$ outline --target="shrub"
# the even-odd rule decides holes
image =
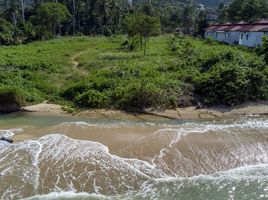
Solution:
[[[195,79],[195,85],[196,93],[202,96],[204,104],[214,104],[237,105],[248,100],[252,100],[261,99],[265,98],[267,91],[267,77],[261,72],[256,72],[252,69],[231,64],[226,66],[220,65],[205,73],[200,75],[199,77]]]
[[[12,24],[5,20],[0,18],[0,44],[5,44],[5,45],[9,44],[13,44],[14,43],[13,32]]]
[[[78,105],[91,108],[103,108],[107,107],[109,98],[104,94],[94,90],[88,90],[88,91],[77,96],[76,97],[74,100]]]
[[[264,58],[267,64],[268,64],[268,36],[264,37],[263,38],[262,45],[259,50],[259,54],[262,55],[263,55]]]
[[[145,83],[141,81],[135,81],[137,82],[132,82],[128,85],[126,87],[122,87],[118,88],[117,89],[113,95],[119,107],[122,109],[130,111],[142,111],[146,108],[162,106],[165,104],[162,100],[161,90],[153,84],[147,83]]]

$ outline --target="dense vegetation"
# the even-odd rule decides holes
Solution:
[[[183,3],[187,3],[191,2],[191,1],[191,0],[156,0],[151,0],[152,3],[157,6],[162,6],[179,5]],[[212,7],[216,7],[220,4],[218,3],[224,2],[226,3],[230,0],[192,0],[192,1],[192,2],[198,3],[203,5],[205,6]],[[132,0],[133,3],[136,4],[148,1],[146,0]]]
[[[117,109],[141,111],[147,108],[170,108],[191,105],[201,102],[207,105],[219,104],[236,105],[248,100],[268,99],[268,52],[267,47],[268,39],[264,38],[263,47],[256,50],[245,49],[223,45],[209,40],[202,40],[184,35],[201,36],[207,24],[207,10],[193,1],[173,0],[135,1],[132,7],[127,0],[36,0],[32,1],[18,0],[3,0],[0,5],[0,44],[5,45],[0,48],[0,104],[7,102],[14,102],[9,106],[18,108],[25,100],[28,104],[46,100],[88,108],[113,108]],[[219,4],[220,21],[237,21],[242,20],[253,21],[267,16],[268,10],[267,0],[234,0],[227,4]],[[177,31],[176,36],[168,35],[158,36],[166,32],[173,32]],[[33,42],[37,40],[52,39],[53,40]],[[71,39],[68,35],[76,36]],[[82,35],[91,35],[87,37]]]
[[[268,18],[268,1],[266,0],[233,0],[228,4],[221,3],[219,6],[219,20],[223,22],[229,21],[230,22],[234,22],[243,21],[252,22],[260,19],[264,19]]]
[[[157,18],[160,22],[162,32],[174,32],[176,28],[180,27],[183,32],[194,34],[200,34],[204,27],[205,21],[206,11],[197,4],[192,1],[185,1],[178,4],[174,4],[166,2],[163,5],[154,1],[142,1],[141,3],[130,5],[127,0],[49,0],[37,0],[33,1],[19,0],[4,0],[0,2],[0,40],[1,44],[16,44],[30,42],[36,40],[47,39],[58,36],[75,35],[101,35],[110,36],[116,34],[120,34],[124,33],[124,22],[127,17],[131,15],[135,16],[144,15]]]
[[[129,0],[34,0],[30,1],[26,0],[1,0],[0,5],[0,43],[5,45],[10,44],[16,44],[29,42],[35,40],[46,39],[58,36],[71,35],[103,35],[108,36],[124,33],[124,25],[125,19],[131,15],[135,16],[144,15],[157,18],[160,22],[162,32],[172,32],[179,30],[187,34],[196,35],[202,35],[204,28],[208,25],[207,16],[210,11],[198,4],[198,2],[203,3],[206,5],[211,5],[213,1],[205,0],[200,1],[186,0],[170,0],[166,1],[160,0],[155,0],[149,1],[139,0],[133,1],[133,5],[129,4]],[[219,17],[219,21],[225,22],[229,21],[233,22],[242,20],[247,21],[253,21],[268,17],[268,4],[267,0],[234,0],[230,1],[222,1],[218,8]],[[213,5],[220,2],[214,1]]]
[[[121,36],[107,38],[103,37],[83,37],[56,39],[44,42],[36,42],[25,45],[0,48],[1,71],[0,76],[0,86],[18,88],[25,99],[29,103],[40,102],[44,100],[50,100],[56,102],[69,103],[80,107],[93,108],[111,108],[140,111],[150,107],[159,108],[173,108],[177,106],[191,105],[201,101],[208,105],[217,104],[236,105],[248,100],[267,99],[268,95],[268,69],[263,57],[257,55],[251,51],[219,44],[208,41],[185,37],[168,35],[164,36],[152,37],[149,42],[146,58],[139,49],[131,51],[120,45],[127,39]],[[76,58],[79,63],[77,68],[71,63],[72,57],[79,52],[83,52]]]

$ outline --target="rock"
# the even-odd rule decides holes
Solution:
[[[11,139],[5,138],[6,137],[1,137],[0,140],[3,141],[10,143],[11,143],[15,142]]]
[[[14,112],[20,110],[20,108],[23,104],[23,100],[21,94],[20,96],[19,92],[14,89],[11,89],[7,88],[9,89],[4,89],[0,90],[0,113],[7,113]]]
[[[191,106],[195,104],[195,98],[191,95],[190,95],[187,94],[183,95],[178,98],[178,106],[181,107],[187,107]]]
[[[203,109],[204,107],[204,106],[201,102],[197,102],[196,110],[197,109]]]
[[[20,106],[16,104],[0,104],[0,113],[8,113],[18,111],[20,110]]]

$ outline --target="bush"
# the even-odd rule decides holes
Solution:
[[[146,108],[156,107],[163,106],[166,104],[163,100],[163,95],[161,89],[154,84],[150,83],[146,83],[141,81],[137,81],[128,85],[123,90],[123,88],[120,90],[124,92],[118,92],[117,90],[117,95],[118,101],[119,107],[125,110],[136,111],[142,111]]]
[[[262,45],[258,51],[259,54],[263,56],[267,64],[268,64],[268,36],[264,37],[263,38]]]
[[[77,96],[76,97],[74,100],[78,105],[91,108],[103,108],[107,107],[108,103],[108,97],[102,93],[99,92],[94,90],[88,90],[88,91]]]
[[[14,43],[13,32],[12,24],[5,20],[0,18],[0,44],[9,45],[7,44],[12,44]]]
[[[231,106],[240,104],[248,100],[253,100],[262,99],[266,98],[267,91],[267,77],[261,72],[255,72],[253,69],[242,67],[238,65],[232,65],[232,63],[226,66],[220,65],[205,73],[200,75],[199,77],[195,79],[195,83],[196,93],[203,97],[203,102],[206,104],[220,104],[231,105]]]

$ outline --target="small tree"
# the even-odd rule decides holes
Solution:
[[[136,25],[135,29],[140,36],[141,38],[141,42],[144,46],[144,56],[146,56],[147,46],[148,41],[150,36],[159,34],[160,32],[160,21],[158,18],[149,16],[147,15],[139,15],[137,19]]]
[[[12,44],[14,42],[13,35],[13,29],[12,24],[5,20],[0,18],[0,44]]]
[[[263,56],[264,54],[264,58],[266,62],[267,64],[268,62],[268,36],[264,37],[263,36],[263,40],[261,50],[260,52]]]
[[[51,37],[52,35],[56,36],[56,26],[60,23],[67,21],[70,16],[70,14],[66,6],[60,3],[44,3],[37,9],[36,14],[31,19],[32,22],[39,27],[39,36],[43,37],[43,36],[47,37]]]
[[[160,22],[159,18],[154,17],[142,14],[137,14],[135,15],[131,15],[127,17],[126,18],[123,24],[125,29],[130,37],[136,36],[138,35],[140,39],[140,43],[141,49],[142,50],[144,51],[144,56],[146,56],[147,46],[148,41],[150,36],[157,35],[160,33]]]

